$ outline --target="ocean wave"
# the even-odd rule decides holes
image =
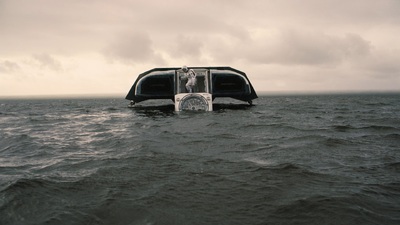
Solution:
[[[381,183],[377,184],[371,184],[363,185],[363,187],[360,194],[367,195],[363,197],[369,196],[367,197],[375,197],[386,198],[386,201],[391,201],[395,199],[399,199],[400,197],[400,180],[396,182]]]
[[[369,129],[377,131],[400,131],[400,129],[398,127],[390,126],[376,125],[372,125],[370,126],[366,126],[359,128],[362,129]]]
[[[258,165],[265,166],[272,166],[276,164],[276,162],[270,160],[262,159],[254,157],[249,157],[251,158],[247,158],[243,160],[254,163]]]
[[[398,172],[400,172],[400,162],[392,162],[394,163],[389,163],[385,164],[385,168],[391,170]]]
[[[391,139],[399,141],[400,139],[400,134],[396,133],[391,134],[383,135],[384,139],[385,138]]]
[[[358,224],[393,224],[398,223],[400,220],[399,216],[394,216],[393,212],[382,212],[382,210],[377,210],[383,205],[374,205],[376,201],[363,198],[361,199],[356,196],[346,197],[333,197],[321,195],[316,195],[302,199],[295,199],[291,202],[281,206],[273,213],[272,217],[280,221],[285,221],[285,224],[301,224],[305,223],[318,224],[347,224],[351,223]],[[325,215],[331,215],[328,217]]]
[[[1,191],[2,193],[6,191],[7,195],[11,195],[12,193],[22,191],[20,190],[25,190],[39,188],[43,187],[46,185],[52,183],[49,181],[44,179],[38,178],[30,178],[32,179],[26,178],[21,178],[11,183],[5,188],[2,190]]]
[[[0,135],[0,224],[217,224],[399,224],[400,181],[398,174],[400,170],[399,153],[398,101],[389,98],[384,115],[374,106],[363,104],[371,100],[363,96],[303,96],[263,97],[258,99],[258,106],[241,109],[223,109],[208,113],[175,113],[172,105],[160,108],[156,106],[128,108],[125,100],[96,99],[72,100],[43,100],[7,102],[7,109],[1,108]]]
[[[355,143],[350,140],[341,138],[336,138],[330,137],[321,141],[322,144],[326,146],[332,147],[341,146],[341,145],[344,146],[354,145],[357,143]]]
[[[74,187],[75,183],[56,182],[40,178],[23,178],[12,183],[0,192],[3,201],[0,207],[0,213],[2,216],[0,219],[0,224],[65,224],[85,222],[96,223],[102,222],[88,209],[92,209],[96,207],[96,202],[91,202],[76,204],[83,199],[91,199],[89,194],[91,190],[85,191]],[[96,192],[92,192],[94,195]]]
[[[332,128],[337,131],[340,132],[345,132],[349,130],[354,129],[354,127],[350,125],[335,125],[337,126],[333,126]]]
[[[338,125],[331,127],[335,130],[341,132],[347,132],[351,130],[364,130],[381,131],[399,131],[399,128],[394,126],[377,125],[363,126],[356,127],[351,125]]]
[[[315,173],[308,169],[298,164],[290,163],[283,163],[279,164],[275,163],[268,163],[264,166],[255,168],[254,171],[275,171],[281,173],[291,173],[302,174],[306,175],[315,174]]]

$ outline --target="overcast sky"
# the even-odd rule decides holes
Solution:
[[[0,0],[0,96],[19,95],[100,94],[127,93],[139,74],[155,67],[206,66],[230,66],[245,71],[257,92],[291,92],[400,91],[400,0],[200,0],[157,0]]]

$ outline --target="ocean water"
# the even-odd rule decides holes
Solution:
[[[132,109],[127,107],[129,102],[121,98],[0,100],[0,224],[243,224],[400,224],[400,94],[369,94],[359,95],[262,96],[254,101],[255,107],[240,104],[231,105],[229,99],[219,101],[213,112],[195,113],[191,112],[175,113],[170,103],[150,102]]]

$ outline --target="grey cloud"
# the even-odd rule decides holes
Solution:
[[[296,24],[297,26],[319,28],[323,29],[333,27],[345,27],[357,29],[362,28],[370,28],[383,23],[395,23],[399,24],[400,20],[400,14],[398,13],[400,9],[400,4],[398,0],[383,0],[379,1],[373,0],[356,0],[344,2],[339,2],[336,0],[316,0],[288,1],[282,0],[280,1],[247,1],[248,4],[242,4],[240,12],[251,12],[248,18],[255,18],[253,21],[257,26],[264,25],[279,26]],[[259,20],[257,18],[264,18]]]
[[[342,49],[339,51],[343,52],[345,57],[362,56],[369,55],[372,47],[370,42],[362,38],[360,35],[356,34],[348,33],[344,38],[340,38],[335,41],[340,49]]]
[[[160,64],[164,64],[164,60],[161,55],[155,52],[152,41],[148,35],[144,33],[135,32],[133,33],[126,33],[122,34],[117,37],[106,47],[104,51],[104,55],[108,58],[112,60],[118,60],[123,62],[134,63],[140,63],[151,62]]]
[[[396,77],[400,80],[400,49],[391,49],[389,50],[374,50],[372,54],[368,57],[361,60],[356,64],[357,70],[365,71],[369,71],[371,73],[376,77],[387,79],[385,78],[392,78]]]
[[[293,65],[336,65],[345,61],[358,59],[369,55],[372,47],[370,43],[359,35],[355,34],[347,34],[343,36],[330,35],[319,32],[310,32],[288,29],[280,32],[275,35],[266,35],[262,37],[243,39],[233,39],[216,38],[209,42],[207,46],[209,52],[211,52],[214,60],[227,62],[240,61],[248,61],[253,64],[270,64]]]
[[[9,74],[17,71],[21,69],[19,65],[19,64],[16,63],[8,60],[3,60],[5,61],[0,62],[0,73],[3,74]]]
[[[250,60],[261,63],[268,64],[274,63],[279,64],[295,64],[312,65],[325,64],[327,65],[340,63],[344,60],[348,60],[357,57],[361,57],[369,54],[371,46],[369,42],[365,40],[357,34],[348,34],[343,37],[338,37],[317,32],[313,33],[302,32],[290,30],[291,31],[284,31],[274,39],[268,41],[272,43],[254,42],[262,45],[255,44],[248,50],[243,50]]]
[[[177,58],[188,57],[200,57],[201,55],[201,48],[203,47],[203,43],[200,37],[197,36],[193,36],[180,35],[176,36],[175,41],[172,45],[170,52],[172,57]]]
[[[19,74],[49,74],[61,69],[66,77],[71,71],[63,70],[73,65],[75,73],[84,73],[95,65],[99,65],[96,69],[120,67],[122,65],[104,65],[104,61],[97,58],[98,54],[104,55],[107,60],[127,63],[122,68],[141,71],[138,67],[125,67],[132,64],[153,64],[159,66],[185,61],[184,64],[195,65],[202,63],[213,65],[246,65],[244,69],[250,71],[256,68],[262,71],[274,69],[278,80],[282,81],[290,74],[297,73],[310,74],[310,80],[314,80],[322,74],[342,74],[362,78],[391,76],[397,78],[400,72],[398,50],[391,52],[390,50],[400,48],[396,38],[400,33],[400,4],[398,0],[357,0],[341,3],[336,0],[304,0],[300,1],[284,0],[276,1],[254,0],[250,1],[232,0],[205,1],[183,0],[159,1],[135,0],[95,1],[37,0],[33,3],[27,0],[0,0],[0,50],[3,60],[9,59],[8,63],[0,60],[0,72]],[[323,79],[338,79],[327,75]],[[89,60],[92,65],[86,65],[84,60]],[[111,73],[104,70],[104,76]]]
[[[0,43],[8,43],[2,46],[2,54],[11,54],[31,52],[52,52],[56,49],[59,52],[66,54],[74,54],[96,50],[100,49],[106,39],[118,29],[120,25],[126,23],[126,18],[128,14],[128,9],[117,3],[122,1],[117,1],[110,4],[102,1],[68,1],[36,0],[32,2],[24,0],[0,0],[4,4],[0,4]],[[129,21],[131,25],[133,21]]]
[[[33,57],[35,60],[35,61],[39,63],[40,68],[45,69],[45,68],[56,71],[60,71],[62,70],[62,66],[60,62],[50,55],[48,54],[43,53],[41,54],[34,54]]]

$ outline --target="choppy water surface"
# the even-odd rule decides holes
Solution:
[[[205,113],[175,113],[170,105],[159,108],[151,106],[159,102],[133,109],[127,107],[128,101],[121,99],[84,99],[0,100],[0,224],[400,224],[400,95],[372,95],[273,96],[264,96],[254,101],[255,107],[235,106],[223,103],[215,106],[216,111]]]

